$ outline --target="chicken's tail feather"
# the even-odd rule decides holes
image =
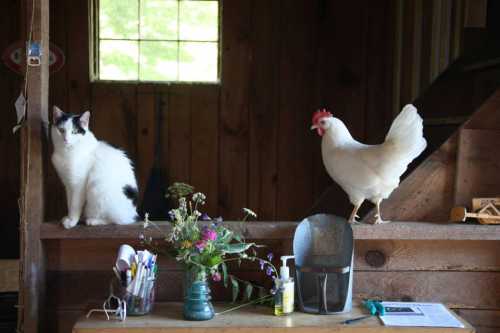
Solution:
[[[408,163],[410,162],[423,152],[427,145],[427,143],[423,135],[423,120],[417,112],[417,109],[412,105],[408,103],[402,110],[393,122],[386,137],[386,143],[392,144],[403,156],[399,157],[406,157]]]

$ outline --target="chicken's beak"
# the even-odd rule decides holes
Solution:
[[[313,130],[318,129],[318,126],[316,125],[312,125],[310,128],[310,130]]]

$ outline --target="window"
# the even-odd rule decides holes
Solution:
[[[94,51],[96,57],[94,65],[95,78],[99,80],[126,81],[145,81],[168,82],[176,81],[199,82],[217,82],[219,78],[219,2],[207,0],[96,0],[97,5],[94,9],[97,13]]]

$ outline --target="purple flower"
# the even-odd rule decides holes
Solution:
[[[211,220],[210,216],[206,213],[203,213],[200,218],[201,221],[209,221]]]
[[[194,245],[198,251],[201,252],[203,251],[207,244],[206,241],[202,240],[196,241]]]
[[[271,276],[273,274],[273,270],[271,266],[267,266],[266,271],[266,275]]]
[[[271,252],[267,254],[267,257],[269,261],[272,261],[274,257],[273,253]]]
[[[264,270],[265,264],[265,262],[263,260],[259,259],[259,263],[261,271],[262,270]]]
[[[207,227],[204,227],[202,233],[202,240],[207,241],[213,241],[217,239],[217,233],[213,230]]]
[[[212,274],[212,280],[216,282],[217,282],[221,281],[221,277],[222,278],[220,273],[218,272],[216,272]]]

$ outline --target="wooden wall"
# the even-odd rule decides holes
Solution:
[[[19,134],[12,134],[12,129],[15,125],[16,121],[16,116],[14,107],[14,103],[21,91],[21,77],[8,69],[2,64],[0,64],[0,101],[1,105],[0,122],[0,234],[9,236],[2,240],[2,251],[0,251],[0,259],[9,258],[17,258],[19,255],[19,239],[18,235],[19,219],[18,209],[19,185],[19,167],[20,163],[19,138]],[[20,39],[19,27],[20,29],[19,17],[15,14],[20,12],[19,2],[15,0],[0,1],[0,52],[4,53],[4,50],[14,42]]]
[[[97,137],[124,148],[136,162],[139,185],[143,188],[153,161],[153,144],[155,135],[154,114],[155,100],[159,95],[164,103],[165,120],[162,126],[164,160],[163,167],[170,181],[189,182],[208,195],[208,210],[211,215],[221,215],[228,219],[240,218],[242,206],[254,209],[262,220],[296,220],[305,216],[315,200],[331,182],[325,173],[320,156],[320,139],[309,129],[312,112],[321,107],[327,107],[346,122],[356,138],[373,142],[381,139],[390,121],[392,46],[394,4],[392,0],[373,2],[358,1],[259,0],[222,1],[222,85],[149,85],[90,83],[88,68],[88,19],[87,0],[64,1],[53,0],[51,8],[51,39],[66,53],[66,64],[61,71],[51,76],[50,103],[70,112],[82,112],[89,108],[93,113],[91,125]],[[58,219],[64,214],[63,195],[59,182],[52,169],[48,182],[52,199],[48,202],[47,219]],[[346,207],[347,201],[343,196],[339,198],[339,207]]]

